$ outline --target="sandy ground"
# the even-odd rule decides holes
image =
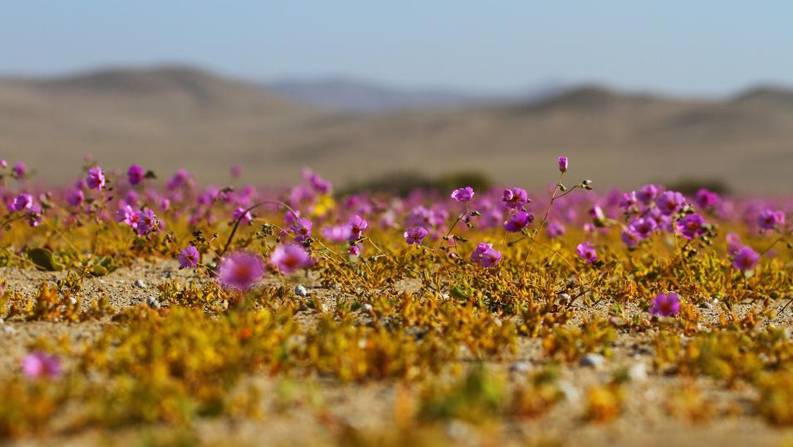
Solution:
[[[566,398],[540,419],[513,421],[497,434],[456,421],[444,425],[443,430],[454,445],[498,445],[502,440],[541,445],[662,446],[744,445],[767,446],[793,445],[793,431],[772,427],[753,414],[751,402],[755,397],[750,387],[727,390],[707,379],[696,379],[695,384],[716,410],[716,416],[708,421],[696,423],[669,415],[666,409],[669,397],[686,384],[683,379],[660,375],[652,370],[652,334],[620,334],[615,344],[613,357],[597,368],[574,364],[563,367],[559,383]],[[224,418],[201,420],[195,425],[193,434],[209,445],[319,445],[332,443],[334,430],[328,425],[346,425],[362,431],[388,429],[383,422],[393,420],[396,385],[388,383],[365,385],[340,385],[324,379],[313,379],[307,384],[297,383],[299,389],[317,389],[323,403],[319,406],[303,403],[281,408],[276,392],[280,379],[251,375],[246,381],[262,391],[262,408],[267,410],[261,420],[232,420]],[[106,293],[113,306],[119,308],[145,303],[148,297],[158,295],[158,285],[176,276],[187,279],[192,273],[179,270],[174,262],[142,264],[118,270],[104,277],[86,280],[81,295],[87,303]],[[19,373],[19,364],[28,343],[38,337],[68,337],[75,340],[96,336],[110,321],[94,321],[75,324],[12,321],[0,323],[0,377]],[[643,369],[648,373],[626,384],[627,398],[623,414],[612,422],[601,424],[584,421],[584,394],[588,386],[607,382],[616,368]],[[90,431],[43,439],[25,439],[9,445],[148,445],[142,439],[168,431],[168,427],[133,427],[110,432]],[[505,374],[525,374],[546,364],[539,340],[524,339],[515,358],[488,366]],[[0,269],[0,274],[9,289],[32,297],[42,282],[58,280],[62,274]],[[331,307],[337,292],[316,287],[310,289]],[[716,309],[701,308],[705,321],[717,317]],[[593,312],[606,312],[604,304]],[[791,324],[786,318],[778,323]]]

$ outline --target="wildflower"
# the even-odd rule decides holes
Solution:
[[[56,378],[62,374],[62,365],[60,360],[57,356],[41,352],[34,352],[25,356],[22,361],[22,370],[25,376],[32,379],[45,378]]]
[[[138,217],[134,210],[131,206],[127,204],[123,204],[117,209],[115,217],[116,221],[128,225],[133,228],[136,226]]]
[[[662,214],[667,216],[673,214],[681,209],[685,204],[685,198],[681,193],[673,191],[666,191],[656,198],[656,205]]]
[[[629,249],[633,249],[637,247],[640,242],[643,238],[634,230],[630,228],[625,228],[621,233],[621,239],[626,245]]]
[[[784,225],[785,221],[785,213],[782,211],[775,211],[771,209],[766,209],[761,212],[758,218],[758,225],[764,230],[773,230],[778,228]]]
[[[451,198],[458,202],[467,202],[471,200],[474,196],[474,191],[472,187],[468,186],[456,189],[451,193]]]
[[[472,261],[486,268],[495,267],[499,262],[501,258],[501,253],[494,249],[491,244],[482,242],[478,244],[471,257]]]
[[[68,204],[74,207],[80,206],[84,201],[85,197],[83,191],[78,188],[74,188],[66,195],[66,200]]]
[[[322,228],[321,232],[323,237],[328,240],[332,242],[339,243],[344,242],[350,239],[351,233],[349,225],[336,225],[334,226],[326,226]]]
[[[351,256],[356,257],[360,256],[362,249],[362,248],[361,244],[351,244],[348,249],[348,254]]]
[[[680,298],[678,294],[673,292],[667,293],[669,294],[660,293],[656,296],[649,310],[650,313],[655,316],[664,316],[662,317],[676,316],[680,310]]]
[[[328,181],[324,179],[310,169],[304,169],[302,174],[304,179],[310,184],[314,191],[320,194],[330,194],[332,190],[332,184]]]
[[[633,219],[630,223],[629,228],[643,239],[645,239],[651,235],[657,228],[657,222],[651,218],[646,218],[645,217]]]
[[[101,167],[97,166],[88,169],[86,180],[86,185],[91,189],[101,190],[105,185],[106,181],[104,173]]]
[[[743,246],[736,250],[733,256],[733,266],[744,273],[752,270],[757,265],[760,255],[751,248],[747,246]]]
[[[138,235],[143,236],[159,228],[159,221],[154,213],[151,209],[147,208],[143,210],[136,212],[134,218],[135,224],[133,227]]]
[[[429,233],[429,232],[426,228],[418,226],[419,227],[412,227],[406,230],[403,235],[405,239],[408,244],[421,244],[423,240]]]
[[[521,207],[526,204],[529,203],[528,194],[524,189],[517,187],[512,187],[510,188],[506,188],[503,192],[502,199],[505,205],[509,208],[517,208]]]
[[[552,239],[562,236],[566,232],[564,225],[555,221],[553,221],[548,223],[546,230],[548,237]]]
[[[0,159],[0,169],[3,169],[7,168],[8,164],[6,160],[4,159]]]
[[[290,225],[290,229],[292,230],[295,235],[295,241],[302,243],[307,241],[311,236],[312,228],[313,224],[312,224],[311,220],[304,218],[298,218]]]
[[[9,207],[12,212],[17,212],[31,209],[33,205],[33,197],[29,194],[23,193],[16,196]]]
[[[528,213],[525,211],[519,211],[512,214],[508,220],[504,222],[504,227],[506,231],[511,232],[518,232],[530,224],[534,219],[533,214]]]
[[[18,161],[12,168],[12,176],[17,179],[22,179],[26,177],[27,173],[27,168],[25,163],[21,161]]]
[[[589,210],[589,213],[592,218],[596,227],[601,227],[605,226],[606,222],[606,216],[603,210],[600,206],[596,205]]]
[[[687,215],[677,222],[677,227],[681,234],[687,239],[691,240],[700,235],[704,234],[705,230],[704,226],[705,222],[703,218],[699,214],[693,213]]]
[[[190,268],[195,268],[198,264],[200,260],[200,254],[196,247],[191,244],[179,252],[178,259],[181,269]]]
[[[576,248],[576,254],[588,263],[592,264],[598,260],[596,249],[588,242],[584,242],[579,244]]]
[[[559,171],[563,173],[567,171],[568,167],[568,158],[565,156],[559,156],[558,159],[558,165]]]
[[[134,186],[137,185],[143,181],[145,177],[145,171],[139,164],[133,164],[128,167],[127,173],[127,178],[129,183]]]
[[[709,190],[705,188],[701,188],[696,192],[695,200],[698,206],[703,209],[708,209],[712,208],[718,204],[720,200],[720,198],[718,194]]]
[[[348,222],[348,224],[350,231],[350,235],[349,240],[357,240],[361,238],[363,231],[367,229],[368,223],[365,219],[358,215],[353,215]]]
[[[659,190],[657,186],[650,184],[642,186],[636,194],[637,198],[644,204],[648,204],[654,200],[658,196]]]
[[[232,213],[232,221],[234,222],[238,220],[245,223],[251,225],[253,218],[252,212],[241,207],[239,207]]]
[[[733,233],[728,233],[726,236],[727,246],[727,250],[729,255],[734,257],[737,253],[743,246],[741,243],[740,238],[737,234]]]
[[[223,288],[241,291],[247,291],[261,279],[264,273],[264,266],[260,257],[256,254],[244,251],[237,251],[221,259],[218,271],[218,280]]]
[[[619,205],[622,209],[627,210],[633,207],[637,204],[638,200],[635,190],[630,192],[623,193],[623,194],[620,200]]]
[[[309,254],[301,245],[295,244],[289,244],[287,245],[280,245],[273,250],[270,259],[270,263],[276,267],[282,274],[290,274],[299,269],[306,268],[312,265],[312,260]]]

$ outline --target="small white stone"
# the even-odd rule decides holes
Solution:
[[[308,295],[308,291],[303,285],[299,284],[295,286],[294,292],[297,296],[302,297],[307,297]]]
[[[593,353],[588,353],[582,357],[580,361],[580,365],[586,367],[591,367],[597,369],[601,368],[605,363],[605,358],[601,355]]]
[[[637,362],[631,366],[628,370],[628,375],[632,381],[638,382],[642,382],[646,381],[648,376],[647,371],[645,364],[641,362]]]
[[[577,402],[580,397],[580,393],[578,389],[571,383],[566,381],[560,381],[557,386],[564,396],[565,400],[569,402]]]
[[[5,334],[15,334],[16,332],[16,331],[13,327],[5,325],[4,325],[2,329]]]
[[[364,310],[364,311],[368,312],[372,312],[373,308],[371,304],[367,303],[366,303],[362,306]]]
[[[74,297],[70,297],[69,300],[71,305],[76,305],[77,303],[77,299]]]
[[[147,286],[146,285],[144,281],[140,279],[137,279],[134,283],[136,287],[143,289]]]
[[[529,362],[522,361],[520,362],[516,362],[510,365],[510,369],[509,367],[510,372],[524,374],[528,372],[531,368],[531,366]]]
[[[147,305],[152,308],[155,309],[160,309],[161,305],[158,300],[155,297],[151,296],[147,298]]]

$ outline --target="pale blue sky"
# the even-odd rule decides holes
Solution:
[[[550,79],[573,81],[597,81],[620,87],[681,93],[724,94],[760,81],[793,84],[793,1],[667,0],[522,1],[408,0],[397,1],[351,0],[301,1],[297,0],[209,1],[15,0],[0,3],[0,74],[56,74],[99,66],[175,62],[196,64],[222,72],[259,80],[287,77],[314,77],[349,75],[405,85],[434,85],[480,90],[515,90]]]

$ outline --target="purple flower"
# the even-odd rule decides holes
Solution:
[[[518,208],[523,206],[529,202],[528,195],[527,191],[521,188],[517,187],[506,188],[503,192],[502,199],[506,207],[511,208]]]
[[[332,190],[332,184],[328,181],[324,179],[310,169],[304,169],[302,174],[304,179],[309,183],[314,191],[321,194],[329,194]]]
[[[704,224],[706,223],[700,214],[692,213],[677,221],[677,227],[680,232],[686,239],[690,240],[702,235],[705,231]]]
[[[323,237],[328,240],[332,242],[339,243],[344,242],[350,239],[351,233],[349,225],[335,225],[333,226],[326,226],[322,228],[321,232]]]
[[[91,189],[101,190],[105,185],[106,181],[104,173],[101,167],[97,166],[88,169],[86,180],[86,185]]]
[[[200,254],[196,247],[192,245],[190,245],[179,252],[178,259],[181,269],[190,268],[195,268],[198,264],[200,260]]]
[[[482,242],[477,245],[471,256],[471,260],[481,266],[486,268],[495,267],[499,262],[501,258],[501,253],[494,249],[491,244]]]
[[[533,214],[528,213],[525,211],[518,211],[513,213],[508,220],[504,222],[504,227],[506,231],[511,232],[518,232],[530,224],[534,219]]]
[[[360,256],[362,249],[362,248],[361,244],[351,244],[348,249],[348,254],[351,256],[356,257]]]
[[[132,164],[128,169],[127,174],[128,180],[131,185],[137,185],[143,181],[145,177],[145,171],[140,165],[136,164]]]
[[[678,294],[673,292],[667,293],[669,294],[660,293],[656,296],[649,310],[650,313],[655,316],[664,316],[662,317],[676,316],[680,310],[680,298]]]
[[[758,224],[762,229],[767,230],[773,230],[780,227],[784,225],[785,221],[785,213],[782,211],[777,211],[770,209],[766,209],[761,212],[758,218]]]
[[[633,249],[637,247],[640,242],[643,238],[637,232],[630,228],[625,228],[621,233],[621,239],[626,245],[629,249]]]
[[[429,232],[426,228],[418,226],[419,227],[412,227],[406,230],[403,235],[405,239],[408,244],[421,244],[423,240],[429,233]]]
[[[238,207],[232,214],[232,222],[239,220],[242,222],[250,225],[252,223],[253,217],[252,213],[244,208]]]
[[[312,260],[309,254],[301,245],[295,244],[289,244],[287,245],[280,245],[273,250],[270,259],[270,263],[278,269],[282,274],[290,274],[299,269],[306,268],[312,265]]]
[[[576,248],[576,252],[578,256],[587,262],[591,264],[597,261],[598,258],[596,250],[589,242],[584,242],[579,244]]]
[[[223,288],[241,291],[247,291],[261,279],[264,273],[264,265],[260,257],[256,254],[244,251],[236,251],[221,259],[218,271],[218,278],[219,282]]]
[[[467,202],[471,200],[474,196],[474,191],[472,187],[468,186],[456,189],[451,193],[451,198],[458,202]]]
[[[656,205],[662,214],[667,216],[673,214],[681,209],[685,204],[685,198],[681,193],[673,191],[666,191],[656,198]]]
[[[23,193],[16,196],[9,207],[12,212],[17,212],[30,209],[33,207],[33,197],[29,194]]]
[[[134,210],[131,206],[127,204],[123,204],[117,209],[115,217],[117,222],[123,223],[129,226],[134,228],[136,226],[138,217]]]
[[[743,272],[751,271],[757,264],[759,260],[760,255],[751,248],[747,246],[743,246],[736,250],[735,254],[733,256],[733,266]]]
[[[698,206],[703,209],[710,209],[714,207],[719,203],[720,199],[718,194],[709,190],[705,188],[701,188],[696,192],[695,200]]]
[[[641,237],[641,239],[645,239],[651,235],[657,228],[657,222],[651,218],[637,218],[632,220],[629,226],[631,230]]]
[[[650,184],[642,186],[636,194],[637,198],[644,204],[648,204],[654,200],[658,196],[659,190],[657,186]]]
[[[22,361],[22,370],[25,376],[32,379],[45,378],[56,378],[62,374],[62,365],[60,360],[57,356],[41,352],[34,352],[25,356]]]
[[[623,193],[623,194],[620,200],[619,205],[622,209],[627,210],[631,208],[637,204],[638,200],[635,190],[630,192]]]
[[[365,219],[358,215],[353,215],[348,222],[348,226],[350,231],[350,235],[349,240],[352,241],[360,239],[362,236],[363,231],[367,229],[368,223]]]
[[[27,168],[25,163],[21,161],[18,161],[12,168],[12,176],[17,179],[23,179],[27,174]]]
[[[293,232],[295,236],[295,241],[301,243],[307,241],[311,236],[312,229],[313,225],[310,219],[303,218],[297,218],[290,226],[290,228]]]
[[[737,234],[733,233],[728,233],[726,236],[727,248],[728,254],[733,257],[734,257],[741,248],[743,248],[740,238]]]
[[[82,189],[74,188],[67,194],[66,199],[67,203],[73,207],[77,207],[81,205],[84,201],[85,197]]]
[[[559,156],[558,159],[558,165],[559,171],[563,173],[567,171],[568,167],[568,158],[565,156]]]
[[[561,223],[554,221],[548,223],[546,230],[548,237],[552,239],[562,236],[565,232],[565,227]]]
[[[159,221],[154,213],[151,209],[147,208],[143,210],[136,212],[134,220],[135,224],[133,227],[138,235],[143,236],[159,228]]]

